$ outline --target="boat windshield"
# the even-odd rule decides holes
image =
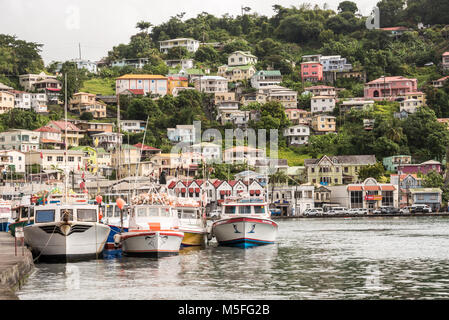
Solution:
[[[170,217],[170,208],[161,208],[161,216],[164,217]]]
[[[181,219],[198,219],[198,215],[196,211],[194,210],[192,210],[184,209],[182,213]]]
[[[120,208],[117,206],[112,205],[111,208],[112,211],[115,207],[114,213],[114,217],[120,217]]]
[[[87,222],[96,222],[97,220],[97,214],[95,209],[77,209],[77,219],[78,221]]]
[[[109,217],[113,217],[114,206],[110,205],[112,206],[107,206],[106,211],[106,216]]]
[[[36,214],[35,221],[37,223],[42,223],[53,222],[55,219],[55,210],[36,210]]]
[[[137,211],[137,216],[140,217],[145,217],[146,215],[146,210],[147,212],[146,208],[138,208]]]
[[[62,220],[65,213],[68,213],[68,219],[69,221],[73,221],[73,209],[61,209],[60,212],[60,216],[61,220]]]
[[[265,207],[263,206],[254,206],[254,213],[257,214],[264,214],[265,212]]]
[[[242,214],[251,214],[251,206],[239,206],[239,213]]]
[[[236,207],[234,206],[225,206],[225,214],[235,214],[236,212]]]
[[[149,216],[154,217],[160,216],[159,215],[159,208],[149,208]]]

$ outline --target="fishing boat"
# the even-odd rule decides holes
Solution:
[[[32,196],[23,196],[20,202],[12,206],[12,219],[14,220],[8,227],[9,231],[13,237],[15,235],[15,229],[19,227],[23,227],[34,223],[34,205],[31,201]]]
[[[13,213],[11,205],[11,201],[5,200],[0,200],[0,232],[8,232],[9,228],[9,225],[14,222],[13,217]]]
[[[178,198],[175,209],[177,211],[180,224],[180,231],[184,232],[184,237],[182,241],[182,247],[195,246],[205,246],[206,242],[207,233],[206,226],[206,221],[203,210],[199,202],[191,199],[182,199]]]
[[[212,234],[216,239],[219,245],[226,246],[231,246],[245,248],[274,243],[277,235],[278,227],[277,223],[271,220],[267,202],[262,198],[255,198],[243,195],[240,197],[225,199],[222,204],[222,211],[219,219],[212,224]]]
[[[149,193],[139,195],[134,197],[129,220],[129,230],[120,234],[115,235],[115,242],[121,245],[123,254],[130,256],[150,256],[159,257],[169,255],[175,255],[179,253],[180,248],[184,233],[179,230],[179,220],[177,211],[173,208],[173,203],[166,194]]]
[[[29,225],[24,227],[24,233],[25,241],[32,251],[34,256],[44,259],[53,259],[76,260],[93,258],[101,256],[103,250],[110,231],[109,227],[99,222],[99,209],[97,205],[88,204],[87,194],[69,195],[63,202],[52,199],[48,201],[53,203],[34,206],[34,224]]]
[[[122,232],[126,232],[130,229],[128,228],[129,224],[129,217],[128,210],[121,210],[116,203],[108,203],[101,206],[103,214],[103,222],[110,227],[111,231],[108,237],[105,249],[110,250],[118,249],[114,241],[114,236]]]

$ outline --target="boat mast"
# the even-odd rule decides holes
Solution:
[[[117,160],[116,179],[117,181],[120,180],[120,176],[121,152],[120,130],[120,96],[118,93],[117,98],[117,141],[118,145],[117,152],[118,155]]]
[[[64,168],[65,168],[64,173],[64,199],[66,203],[67,201],[67,171],[68,173],[67,166],[67,155],[68,151],[67,138],[67,124],[68,126],[67,117],[67,73],[65,73],[65,100],[64,106],[65,118],[65,138],[64,145],[65,143]]]
[[[140,149],[139,160],[139,161],[136,168],[135,179],[133,191],[133,196],[136,195],[136,188],[137,178],[139,171],[142,154],[143,149],[146,136],[147,127],[149,119],[149,114],[147,117],[145,129],[142,144]]]

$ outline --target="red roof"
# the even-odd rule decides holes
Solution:
[[[144,90],[142,89],[129,89],[127,90],[136,95],[144,95]]]
[[[74,123],[63,121],[50,121],[47,125],[52,125],[61,130],[62,131],[64,131],[67,125],[67,129],[71,131],[80,131],[80,129],[73,124]]]
[[[161,150],[150,146],[144,145],[143,144],[143,148],[141,143],[140,143],[138,143],[134,145],[134,147],[144,150],[160,151]]]
[[[168,188],[171,189],[175,187],[176,183],[177,182],[173,181],[169,184]]]
[[[443,52],[442,56],[448,56],[449,55],[449,51],[444,53]]]
[[[398,26],[400,27],[392,27],[380,28],[380,30],[389,31],[407,31],[408,29],[409,28]]]
[[[33,131],[38,132],[44,132],[59,133],[60,131],[56,129],[49,126],[44,126],[40,128],[39,128]]]

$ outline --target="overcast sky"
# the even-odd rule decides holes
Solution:
[[[233,16],[241,14],[241,6],[247,6],[257,13],[271,17],[274,13],[272,7],[275,3],[287,7],[304,3],[317,4],[322,7],[326,2],[330,9],[336,10],[341,0],[329,0],[325,1],[311,0],[179,0],[164,1],[144,0],[61,0],[0,0],[0,10],[2,14],[0,21],[0,33],[14,35],[23,40],[36,42],[44,45],[43,49],[41,54],[46,64],[54,60],[67,60],[79,57],[78,43],[81,44],[82,58],[96,61],[105,56],[112,47],[121,43],[128,43],[130,36],[137,32],[135,26],[138,21],[145,20],[157,25],[182,12],[186,12],[184,19],[193,17],[204,11],[219,16],[227,13]],[[368,15],[379,0],[352,0],[358,4],[360,12],[364,15]]]

